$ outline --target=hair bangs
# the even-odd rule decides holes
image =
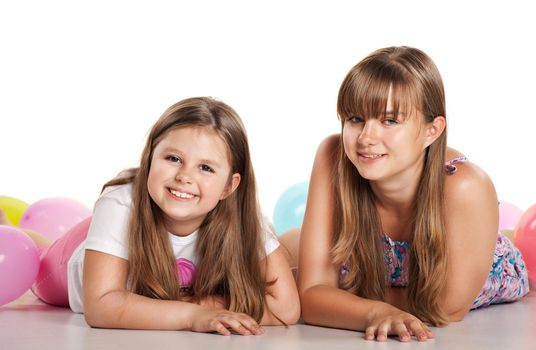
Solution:
[[[409,77],[405,68],[395,62],[381,61],[372,61],[368,62],[362,62],[354,67],[346,77],[341,86],[339,93],[337,108],[339,119],[344,123],[347,119],[358,116],[366,120],[370,118],[378,118],[389,113],[395,119],[406,118],[420,109],[419,94],[414,83]]]
[[[411,81],[406,80],[404,81],[394,81],[391,86],[390,90],[391,104],[391,110],[385,112],[393,113],[393,119],[398,120],[407,120],[407,118],[414,117],[421,111],[420,105],[419,94],[416,87]]]

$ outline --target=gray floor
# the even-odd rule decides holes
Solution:
[[[244,337],[235,335],[228,337],[182,331],[144,331],[93,329],[87,326],[82,315],[72,313],[71,310],[44,305],[28,293],[16,301],[0,307],[0,350],[15,349],[19,350],[106,349],[174,349],[269,349],[280,350],[303,349],[405,349],[409,346],[422,349],[536,349],[536,292],[532,293],[516,303],[492,306],[488,308],[472,312],[461,322],[455,323],[443,328],[435,328],[436,339],[423,343],[401,344],[393,338],[384,343],[365,341],[362,333],[311,326],[301,324],[289,327],[266,327],[265,335]]]

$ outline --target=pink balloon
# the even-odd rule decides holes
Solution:
[[[0,305],[3,305],[16,299],[27,291],[31,286],[35,279],[39,269],[40,260],[38,250],[33,241],[22,231],[16,228],[10,226],[0,225]]]
[[[516,228],[515,239],[515,245],[518,247],[522,254],[528,271],[529,279],[536,283],[536,203],[526,211],[522,215]]]
[[[523,212],[520,208],[508,202],[504,201],[500,201],[499,206],[499,231],[504,230],[514,230]]]
[[[59,238],[71,228],[83,220],[92,215],[92,211],[80,203],[71,199],[58,197],[54,198],[43,199],[32,204],[28,208],[24,213],[18,225],[22,228],[30,229],[42,234],[52,240]]]

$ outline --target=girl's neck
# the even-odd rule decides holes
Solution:
[[[377,206],[384,208],[385,210],[397,212],[406,212],[414,207],[418,186],[423,172],[424,164],[424,155],[410,167],[399,173],[389,178],[379,181],[371,181],[370,184],[372,190],[375,196]]]
[[[389,188],[389,190],[374,188],[373,186],[373,190],[376,196],[376,206],[379,217],[382,232],[387,235],[392,239],[396,241],[403,241],[412,242],[413,225],[415,214],[414,206],[416,194],[416,189],[406,187],[398,188]]]
[[[415,167],[410,168],[394,177],[390,179],[370,183],[373,192],[375,196],[375,202],[378,212],[383,232],[388,235],[393,239],[399,241],[412,241],[412,228],[415,215],[415,204],[419,182],[422,172],[423,167],[422,163],[418,162]]]
[[[374,183],[376,184],[371,184],[372,190],[375,196],[375,201],[377,206],[388,211],[401,212],[406,212],[412,208],[413,208],[416,195],[416,185],[413,184],[400,186],[384,186]]]
[[[174,235],[183,237],[188,236],[197,230],[200,226],[202,222],[198,220],[187,221],[183,222],[178,222],[170,218],[166,218],[165,223],[165,227],[168,232]]]

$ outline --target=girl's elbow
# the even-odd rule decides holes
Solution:
[[[301,308],[298,300],[291,308],[287,311],[282,319],[287,325],[292,325],[297,323],[300,318],[301,312]]]
[[[313,312],[307,308],[302,308],[302,312],[301,316],[304,323],[313,325],[317,324],[317,319],[313,316],[315,316]]]
[[[107,328],[107,326],[105,323],[106,318],[101,316],[98,311],[92,310],[88,308],[89,309],[84,311],[84,317],[86,322],[90,327],[95,328]]]
[[[314,311],[314,304],[311,304],[309,300],[306,298],[302,298],[301,301],[301,317],[304,323],[309,324],[313,324],[311,325],[317,324],[317,316]]]
[[[117,325],[120,324],[120,320],[122,312],[118,310],[111,305],[107,305],[100,301],[101,302],[89,303],[84,303],[84,317],[86,322],[90,327],[97,328],[117,328]]]
[[[300,308],[299,301],[290,305],[286,305],[283,307],[278,308],[277,312],[272,312],[273,315],[276,316],[273,320],[273,325],[293,325],[297,323],[300,318],[300,314],[301,310]]]
[[[446,315],[447,320],[449,323],[452,322],[458,322],[464,319],[464,318],[470,310],[472,304],[473,303],[469,304],[464,303],[464,305],[453,305],[451,304],[449,308],[448,306],[443,309]]]
[[[297,323],[300,317],[301,307],[300,309],[300,304],[298,300],[293,302],[289,302],[282,304],[280,304],[279,307],[271,312],[274,317],[272,319],[272,325],[282,325],[280,324],[288,325],[292,325]]]
[[[453,312],[448,314],[447,318],[449,322],[457,322],[462,321],[468,312],[470,310],[458,310],[460,311]]]

